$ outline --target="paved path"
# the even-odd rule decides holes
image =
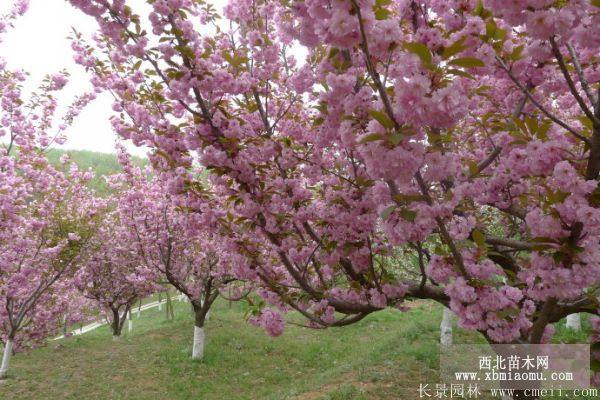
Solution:
[[[89,332],[107,324],[106,320],[100,320],[102,321],[97,321],[87,325],[81,327],[70,332],[71,336],[80,335]],[[144,305],[138,310],[143,311],[160,306],[159,305],[159,301],[155,301]],[[175,297],[176,300],[183,301],[183,294]],[[63,335],[58,336],[52,340],[57,340],[62,339],[66,336]],[[164,304],[168,301],[167,300],[161,300],[160,304]],[[131,310],[132,313],[138,311],[137,307]]]

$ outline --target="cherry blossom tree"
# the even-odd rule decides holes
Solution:
[[[127,154],[121,148],[119,158],[125,172],[111,179],[116,185],[120,184],[118,211],[121,219],[129,231],[128,241],[132,242],[148,267],[152,268],[158,278],[169,283],[189,299],[195,314],[192,359],[203,359],[205,337],[204,328],[210,309],[225,285],[233,280],[230,268],[231,257],[225,253],[222,245],[224,238],[219,237],[216,229],[218,214],[211,210],[215,205],[210,203],[211,197],[206,194],[201,198],[184,194],[171,194],[166,189],[167,182],[158,173],[153,175],[151,170],[143,171],[133,166]]]
[[[0,60],[0,137],[2,141],[0,152],[0,334],[5,349],[0,370],[0,378],[6,377],[11,356],[14,350],[38,344],[49,335],[55,334],[62,325],[63,313],[69,297],[64,285],[73,275],[76,264],[94,232],[94,225],[97,211],[101,206],[86,186],[92,173],[79,170],[65,158],[60,166],[51,166],[43,153],[48,147],[63,140],[62,133],[94,95],[82,95],[70,106],[57,127],[54,122],[57,106],[54,94],[65,86],[68,79],[65,72],[47,76],[37,91],[26,96],[21,89],[27,75],[22,71],[9,69],[5,60]],[[27,10],[27,1],[18,1],[8,13],[0,18],[0,35],[12,25],[12,21]]]
[[[77,61],[88,69],[97,88],[115,93],[113,126],[121,136],[154,148],[153,163],[178,175],[200,163],[209,170],[211,189],[228,199],[221,225],[231,234],[230,250],[246,257],[238,272],[260,284],[272,305],[262,317],[273,335],[281,332],[281,311],[289,307],[303,314],[314,327],[348,325],[389,306],[402,309],[405,298],[431,299],[451,308],[462,327],[479,331],[491,343],[541,343],[552,337],[552,323],[578,311],[598,314],[598,284],[600,280],[600,79],[597,56],[600,45],[600,10],[596,1],[471,1],[307,0],[303,1],[231,0],[223,10],[224,24],[208,2],[191,0],[152,1],[149,15],[139,14],[128,1],[70,0],[72,4],[98,20],[101,35],[90,45],[80,36],[73,42]],[[173,178],[173,186],[195,192],[200,179]]]
[[[155,277],[151,269],[145,264],[143,259],[138,252],[135,243],[131,241],[126,227],[119,218],[118,213],[112,212],[106,215],[90,247],[89,252],[77,274],[74,281],[79,290],[88,298],[95,301],[99,305],[101,310],[106,310],[114,339],[120,338],[121,332],[130,311],[136,302],[154,292],[157,288],[154,283]]]

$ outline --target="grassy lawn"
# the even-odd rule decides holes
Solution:
[[[190,304],[175,301],[175,321],[165,321],[165,310],[144,311],[139,319],[134,316],[134,330],[131,335],[126,332],[120,341],[113,342],[108,328],[104,327],[78,337],[52,342],[48,346],[16,355],[12,361],[10,377],[0,387],[0,399],[76,399],[80,400],[155,399],[234,400],[238,399],[301,400],[418,399],[418,383],[437,383],[438,350],[437,345],[441,308],[431,303],[413,303],[413,310],[407,313],[391,310],[379,312],[352,326],[325,330],[313,330],[289,324],[283,335],[277,338],[270,338],[261,330],[244,322],[245,305],[235,302],[230,309],[225,300],[217,303],[206,326],[207,344],[204,361],[194,362],[190,360],[193,326]],[[482,342],[476,333],[455,329],[455,343]],[[586,333],[575,334],[559,328],[558,340],[569,342],[585,341]]]

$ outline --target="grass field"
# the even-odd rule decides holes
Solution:
[[[133,399],[220,400],[254,399],[277,400],[311,400],[418,399],[418,383],[436,384],[437,379],[439,323],[441,318],[441,308],[431,303],[414,303],[412,311],[406,313],[390,310],[379,312],[352,326],[325,330],[312,330],[290,324],[279,338],[270,338],[261,330],[244,322],[244,304],[235,302],[231,308],[223,301],[217,303],[206,326],[207,344],[204,361],[190,360],[193,325],[190,304],[175,301],[175,321],[166,321],[164,311],[144,311],[139,319],[134,316],[134,331],[115,343],[106,326],[79,337],[52,342],[45,347],[16,355],[12,360],[10,376],[0,387],[0,399],[52,400],[56,399],[99,400]],[[455,329],[455,342],[464,343],[482,342],[476,333]],[[559,326],[558,340],[568,342],[585,341],[586,333],[573,334]]]

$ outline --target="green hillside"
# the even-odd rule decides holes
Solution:
[[[77,164],[81,170],[86,170],[90,168],[94,171],[95,175],[89,185],[100,194],[106,194],[107,187],[104,181],[103,176],[109,175],[120,172],[121,168],[117,160],[116,154],[102,153],[85,150],[74,150],[52,149],[47,154],[49,161],[55,165],[59,164],[60,157],[64,154],[68,154],[71,160]],[[135,165],[144,166],[148,164],[148,160],[138,157],[131,157]]]

